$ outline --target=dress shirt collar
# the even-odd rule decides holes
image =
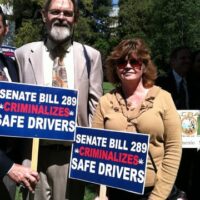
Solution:
[[[60,45],[55,44],[52,40],[47,39],[47,41],[45,43],[46,48],[47,48],[46,50],[50,52],[51,56],[54,58],[58,56],[59,57],[64,57],[65,54],[69,52],[71,46],[72,46],[71,42],[67,42]]]

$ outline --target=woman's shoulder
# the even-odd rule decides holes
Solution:
[[[116,89],[114,89],[104,94],[100,99],[102,101],[106,101],[110,100],[114,98],[116,93]]]
[[[163,89],[159,86],[155,86],[157,85],[153,86],[152,90],[153,90],[155,94],[156,92],[158,96],[159,95],[160,97],[160,95],[166,97],[167,96],[171,96],[171,94],[167,91]]]
[[[116,94],[119,93],[118,89],[116,88],[106,93],[100,98],[100,102],[101,104],[104,103],[109,104],[107,103],[112,103],[116,101]]]
[[[174,104],[172,97],[172,95],[167,91],[158,86],[154,86],[157,91],[157,95],[155,95],[155,101],[158,102],[160,102],[158,103],[165,107],[171,107],[172,105],[173,104]]]

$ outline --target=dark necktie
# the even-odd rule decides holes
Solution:
[[[8,81],[8,79],[3,69],[1,67],[0,69],[0,81]]]
[[[186,98],[186,88],[184,87],[186,87],[184,79],[182,79],[180,83],[179,92],[179,99],[180,99],[178,108],[181,109],[187,109]]]
[[[68,86],[67,80],[67,76],[66,67],[65,68],[63,58],[57,57],[56,57],[54,61],[53,71],[52,78],[52,86],[59,87],[67,88]]]

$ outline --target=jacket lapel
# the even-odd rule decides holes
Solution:
[[[36,84],[40,85],[44,85],[43,68],[43,47],[44,43],[42,42],[38,43],[37,44],[37,45],[32,48],[30,53],[30,57],[28,58],[31,66],[34,73],[34,77],[36,82]]]
[[[35,46],[33,46],[30,52],[30,56],[28,58],[33,71],[36,84],[43,85],[44,85],[43,68],[43,55],[42,57],[44,43],[42,41]],[[74,66],[74,88],[77,89],[78,89],[80,84],[81,84],[81,79],[86,65],[86,61],[84,57],[84,54],[82,45],[76,42],[73,42],[73,48]]]

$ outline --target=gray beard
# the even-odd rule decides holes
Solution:
[[[49,34],[50,39],[54,41],[54,42],[58,42],[60,43],[68,41],[71,37],[71,30],[69,28],[65,27],[61,27],[53,26],[50,31]]]

